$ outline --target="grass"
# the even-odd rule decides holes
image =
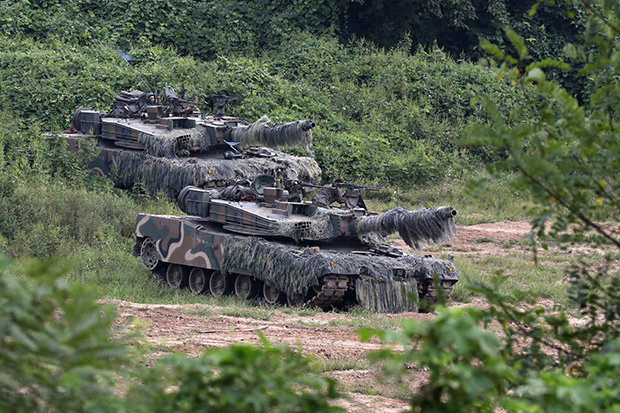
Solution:
[[[372,396],[380,396],[400,400],[410,400],[413,393],[412,390],[413,385],[405,381],[400,381],[395,378],[381,378],[378,375],[371,380],[355,381],[349,383],[341,381],[339,389],[345,392],[357,393]]]
[[[326,360],[318,359],[313,363],[313,370],[317,372],[328,372],[352,370],[363,370],[370,369],[372,365],[368,358],[346,358],[344,359],[330,359]]]
[[[457,301],[468,302],[476,295],[472,288],[473,284],[477,282],[489,283],[496,276],[500,277],[502,281],[498,287],[500,293],[526,297],[537,297],[549,299],[558,304],[566,304],[568,299],[567,290],[567,268],[581,261],[593,265],[600,262],[604,259],[602,254],[591,254],[585,256],[560,250],[554,250],[538,254],[538,262],[535,262],[532,253],[524,251],[520,252],[514,251],[506,255],[469,256],[465,254],[458,257],[454,262],[461,274],[459,281],[453,290],[452,299]]]
[[[313,321],[312,316],[308,314],[309,320],[304,318],[297,321],[300,325],[313,328],[338,327],[343,327],[355,330],[365,328],[376,328],[397,329],[407,317],[403,315],[373,313],[359,306],[356,306],[345,311],[336,313],[344,315],[340,318],[333,318],[325,323]],[[304,312],[301,308],[298,312]]]

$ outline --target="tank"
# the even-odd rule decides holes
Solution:
[[[318,183],[321,177],[321,171],[311,152],[313,120],[306,120],[284,123],[271,122],[266,116],[251,124],[234,117],[226,116],[226,103],[239,98],[220,95],[212,96],[216,114],[207,115],[196,110],[201,104],[177,95],[171,87],[166,87],[162,97],[136,90],[129,92],[123,91],[115,100],[111,111],[106,113],[82,107],[73,114],[69,131],[63,134],[71,150],[77,150],[89,138],[95,138],[99,154],[89,165],[91,172],[112,178],[119,187],[128,188],[141,184],[150,194],[162,192],[175,199],[183,187],[190,185],[202,188],[223,188],[234,183],[249,182],[259,174],[278,175],[291,194],[300,190],[298,182],[306,181]],[[311,156],[293,156],[274,149],[283,146],[291,147],[304,146]]]
[[[346,208],[321,207],[308,201],[291,202],[286,189],[278,186],[276,179],[262,176],[256,179],[250,188],[229,187],[222,191],[186,187],[180,193],[177,204],[188,216],[172,216],[144,214],[137,215],[134,253],[162,284],[176,288],[188,288],[191,293],[212,295],[235,294],[244,299],[257,299],[268,304],[286,303],[291,306],[336,307],[357,303],[374,312],[390,312],[417,311],[421,300],[433,302],[437,299],[436,287],[439,283],[448,297],[458,278],[458,272],[451,261],[415,255],[389,244],[386,236],[396,233],[411,247],[418,248],[421,242],[438,243],[447,240],[456,233],[454,218],[457,213],[451,206],[412,211],[396,208],[382,214],[372,214],[360,207]],[[239,202],[239,194],[248,199]]]

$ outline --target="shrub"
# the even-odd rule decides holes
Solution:
[[[335,389],[336,382],[332,379],[328,379],[308,373],[310,360],[288,347],[272,346],[263,336],[262,348],[246,345],[232,345],[226,348],[205,350],[202,356],[196,359],[189,359],[182,355],[167,358],[158,362],[153,368],[149,368],[140,384],[130,389],[128,400],[140,411],[149,412],[153,411],[164,412],[191,411],[197,410],[231,412],[262,412],[266,411],[285,412],[291,411],[314,412],[339,411],[343,410],[328,404],[339,395]]]
[[[364,338],[377,335],[389,343],[397,342],[405,347],[404,354],[388,349],[378,355],[388,367],[409,365],[414,362],[430,370],[430,377],[422,392],[412,399],[412,410],[493,411],[500,407],[508,411],[570,411],[575,412],[618,411],[620,400],[616,377],[620,374],[620,278],[610,262],[615,254],[608,254],[605,261],[594,268],[583,261],[568,270],[570,305],[546,308],[534,304],[537,297],[499,295],[501,277],[491,285],[478,284],[473,288],[488,300],[488,308],[481,310],[442,310],[434,320],[406,325],[402,333],[364,332]],[[529,63],[530,57],[522,39],[509,29],[506,34],[517,50],[517,56],[505,55],[500,49],[487,43],[483,46],[501,60],[503,73],[524,88],[534,89],[535,98],[526,102],[527,115],[523,109],[512,112],[509,117],[487,98],[481,98],[493,121],[471,129],[469,142],[504,149],[508,157],[488,168],[498,176],[516,170],[517,181],[513,183],[519,190],[529,192],[537,206],[533,226],[544,249],[549,239],[563,246],[575,239],[596,247],[605,242],[617,253],[620,244],[617,231],[599,223],[599,219],[617,219],[620,157],[620,143],[617,105],[620,100],[617,75],[620,64],[618,45],[620,10],[609,2],[599,1],[591,10],[583,45],[572,45],[574,56],[589,57],[582,70],[594,81],[596,88],[585,107],[563,87],[546,77],[544,71],[549,67],[567,69],[566,63],[551,60]],[[489,329],[501,329],[501,340],[490,333]],[[579,319],[571,323],[569,314]]]
[[[93,289],[71,285],[59,277],[67,269],[57,260],[51,260],[44,263],[31,263],[23,273],[30,285],[7,274],[8,260],[0,256],[0,365],[0,408],[4,411],[111,411],[113,373],[119,372],[129,353],[119,342],[111,340],[111,329],[115,314],[109,306],[98,304]]]

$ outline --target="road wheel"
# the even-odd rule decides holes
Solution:
[[[287,294],[286,299],[287,297],[287,302],[288,306],[293,307],[300,307],[305,303],[304,300],[304,295],[302,294]]]
[[[163,286],[167,286],[166,273],[168,268],[168,264],[160,262],[156,267],[156,268],[152,270],[153,277],[159,284]]]
[[[283,294],[277,288],[264,283],[263,286],[263,297],[268,304],[274,305],[281,301]]]
[[[166,280],[169,286],[173,288],[184,288],[187,284],[187,273],[185,269],[180,265],[176,264],[171,264],[168,268],[166,272]]]
[[[223,274],[219,271],[214,271],[211,275],[209,281],[209,289],[212,295],[217,297],[218,296],[222,296],[228,293],[231,287],[229,279]]]
[[[207,277],[204,269],[194,267],[190,272],[188,282],[188,286],[191,293],[195,295],[199,295],[207,293],[209,288],[208,285]]]
[[[157,250],[154,240],[151,238],[145,238],[141,245],[140,254],[141,260],[145,268],[151,271],[155,269],[160,262],[161,258]]]
[[[248,299],[252,298],[257,295],[259,285],[258,281],[252,277],[245,275],[240,274],[236,276],[234,288],[235,288],[235,294],[240,298],[244,299]]]

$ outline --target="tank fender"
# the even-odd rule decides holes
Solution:
[[[154,240],[157,251],[164,262],[204,268],[220,270],[221,254],[221,236],[207,231],[197,222],[185,220],[181,218],[146,214],[138,214],[136,224],[136,238],[150,238]]]

